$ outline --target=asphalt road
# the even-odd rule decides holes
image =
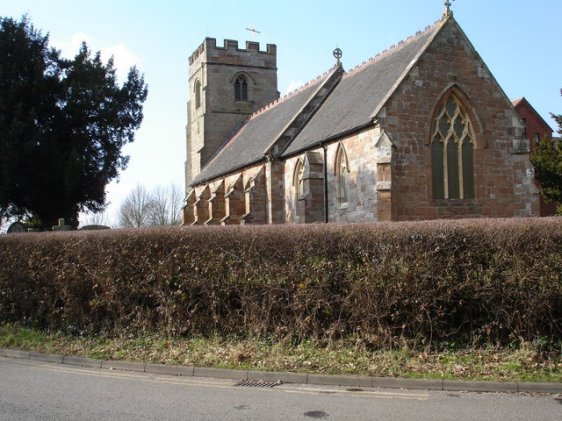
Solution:
[[[90,369],[0,357],[0,420],[228,420],[473,420],[562,420],[562,396],[537,396],[510,394],[408,391],[403,390],[312,386],[284,384],[271,389],[234,386],[235,381],[187,377],[160,376],[114,370]]]

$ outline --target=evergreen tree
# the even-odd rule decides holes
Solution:
[[[77,226],[79,211],[102,211],[105,206],[105,186],[127,167],[128,158],[121,153],[124,144],[134,141],[134,133],[143,120],[142,108],[147,95],[147,88],[143,78],[135,67],[131,68],[126,81],[119,87],[112,58],[104,65],[99,52],[93,54],[84,42],[74,59],[62,59],[59,52],[48,46],[48,36],[43,36],[25,17],[18,21],[8,18],[0,18],[0,216],[27,217],[41,227],[55,225],[58,218],[63,217],[69,225]]]

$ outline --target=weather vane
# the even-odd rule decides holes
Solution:
[[[262,33],[255,28],[255,24],[251,23],[253,24],[251,26],[246,28],[247,31],[252,32],[252,39],[254,42],[255,38],[256,33],[257,34],[261,34]]]
[[[452,16],[453,13],[451,9],[451,1],[455,1],[453,0],[445,0],[444,3],[445,7],[445,11],[443,17],[446,18],[450,16]]]

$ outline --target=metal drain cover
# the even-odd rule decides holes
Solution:
[[[234,386],[251,387],[272,388],[276,386],[283,384],[280,380],[274,381],[255,380],[249,379],[243,379],[234,384]]]

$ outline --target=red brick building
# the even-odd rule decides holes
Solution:
[[[519,116],[522,120],[525,127],[525,135],[530,142],[530,151],[532,156],[539,141],[545,138],[552,138],[553,130],[524,97],[512,101],[514,107]],[[540,195],[539,207],[540,216],[548,216],[556,214],[556,204],[552,202],[546,202],[542,195]]]
[[[453,16],[448,12],[440,21],[347,72],[338,60],[334,67],[296,92],[269,103],[271,95],[277,90],[274,74],[276,67],[275,46],[269,45],[263,53],[255,42],[240,50],[234,41],[225,41],[225,47],[217,47],[214,39],[207,39],[190,58],[190,90],[194,94],[188,106],[185,224],[209,224],[396,221],[444,218],[533,216],[539,214],[539,198],[529,157],[530,148],[523,121]]]

